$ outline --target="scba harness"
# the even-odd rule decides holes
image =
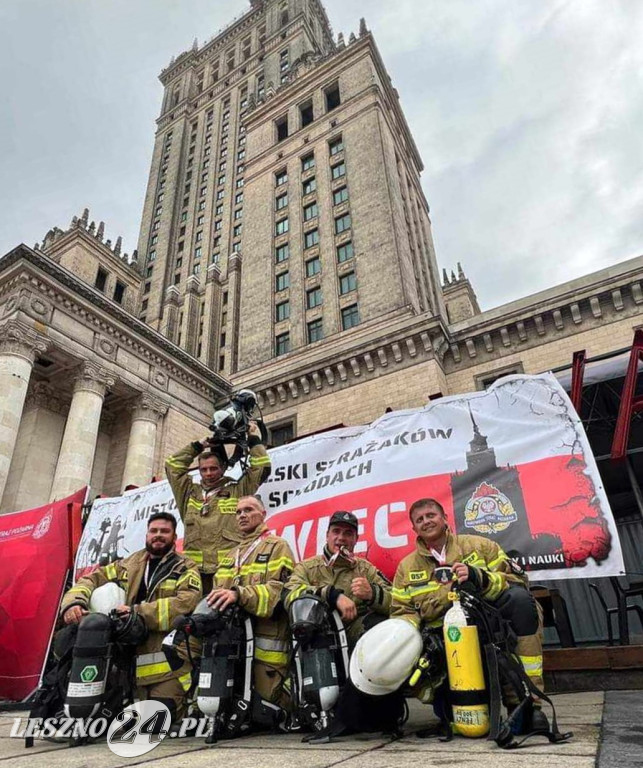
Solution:
[[[135,649],[140,638],[146,635],[143,619],[132,612],[125,620],[113,611],[109,615],[94,613],[85,616],[79,624],[68,625],[57,634],[54,643],[54,664],[44,677],[35,695],[29,717],[55,720],[62,724],[63,719],[70,718],[88,722],[102,718],[109,724],[127,705],[133,702],[135,689]],[[74,746],[87,743],[87,736],[70,736],[69,741]],[[25,736],[25,747],[34,747],[34,736]]]
[[[184,643],[194,671],[194,684],[198,708],[207,717],[211,718],[211,725],[206,740],[207,745],[215,743],[220,739],[233,739],[248,733],[253,727],[276,730],[285,717],[285,712],[278,706],[261,698],[253,689],[253,665],[255,646],[254,630],[251,616],[235,604],[222,612],[211,608],[203,598],[191,616],[183,616],[175,621],[175,630],[164,639],[163,648],[171,668],[175,669],[183,663],[178,653]],[[201,640],[203,644],[201,660],[192,657],[189,638]]]
[[[435,686],[434,710],[440,721],[438,728],[421,731],[416,735],[422,738],[439,735],[445,741],[451,740],[458,726],[455,722],[454,710],[474,710],[488,706],[489,722],[488,738],[504,749],[515,749],[534,735],[545,736],[551,744],[565,741],[572,737],[572,732],[561,733],[558,727],[555,707],[550,698],[533,683],[515,653],[517,638],[510,624],[493,605],[483,599],[475,587],[467,582],[466,588],[454,587],[467,616],[468,624],[477,626],[481,658],[484,670],[484,687],[470,685],[469,690],[453,690],[444,675],[446,668],[444,641],[435,630],[426,630],[424,634],[425,650],[411,679],[412,685],[422,680],[432,680]],[[502,689],[512,691],[518,702],[504,719],[502,716]],[[534,707],[534,699],[546,702],[551,708],[551,726],[545,716]],[[515,740],[517,735],[523,736],[520,740]]]

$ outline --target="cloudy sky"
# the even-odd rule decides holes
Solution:
[[[360,16],[365,15],[395,85],[425,165],[423,186],[430,205],[439,264],[450,270],[459,260],[473,283],[483,310],[643,253],[643,2],[638,0],[324,0],[335,33],[357,31]],[[54,224],[63,227],[87,205],[93,218],[106,221],[106,237],[124,236],[124,250],[131,252],[136,242],[162,90],[157,73],[198,37],[200,44],[249,7],[247,0],[0,0],[0,68],[4,73],[0,114],[0,254],[22,241],[32,246]]]

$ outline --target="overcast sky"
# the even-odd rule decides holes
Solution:
[[[483,310],[643,253],[643,2],[637,0],[325,0],[325,6],[335,33],[356,31],[364,14],[396,88],[425,165],[422,181],[431,212],[438,263],[450,271],[460,261],[473,284]],[[106,221],[106,238],[123,234],[125,252],[135,249],[162,90],[158,77],[160,70],[197,38],[200,44],[249,7],[249,0],[0,0],[0,69],[4,72],[0,113],[0,254],[22,241],[32,246],[52,226],[64,227],[88,205],[92,219]]]

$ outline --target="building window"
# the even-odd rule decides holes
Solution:
[[[350,214],[346,214],[342,216],[335,219],[335,223],[334,225],[336,234],[339,234],[351,228],[351,219]]]
[[[313,177],[303,182],[302,187],[302,194],[305,196],[312,193],[316,190],[316,181],[315,177]]]
[[[242,188],[244,185],[244,180],[242,176],[241,178],[237,178],[235,184],[237,189],[238,188]]]
[[[146,272],[146,277],[148,278],[152,276],[153,272],[153,266],[151,265],[152,266],[148,266]]]
[[[320,287],[316,287],[306,292],[306,309],[312,309],[322,304],[322,292]]]
[[[202,255],[202,249],[201,247],[197,247],[195,248],[194,257],[196,259],[200,259]]]
[[[294,426],[293,422],[288,422],[277,425],[273,427],[269,427],[269,435],[268,442],[273,447],[277,447],[285,444],[292,440],[294,436]]]
[[[345,174],[345,164],[346,163],[342,162],[336,165],[331,168],[331,175],[333,180],[343,177]]]
[[[197,226],[202,226],[204,222],[204,217],[203,215],[199,215],[197,219]]]
[[[241,243],[239,242],[235,242],[233,245],[232,249],[234,253],[239,253],[241,250]]]
[[[302,172],[307,171],[315,167],[315,160],[314,153],[310,153],[310,154],[306,156],[301,159]]]
[[[197,242],[201,242],[203,238],[203,233],[202,231],[198,231],[195,236],[195,241]]]
[[[148,300],[146,299],[142,301],[141,308],[141,312],[145,312],[147,310],[148,306]],[[142,318],[141,318],[142,320],[144,319]]]
[[[207,191],[207,187],[206,186],[202,186],[200,190],[200,195],[201,197],[205,196]]]
[[[337,83],[330,87],[325,90],[325,98],[327,111],[331,111],[340,105],[341,101],[340,96],[339,84]]]
[[[359,321],[358,304],[354,304],[341,309],[342,325],[343,330],[346,330],[355,326],[358,325]]]
[[[306,277],[312,277],[321,272],[321,262],[319,257],[315,257],[308,260],[305,265],[306,267]]]
[[[242,204],[243,200],[243,192],[240,192],[235,195],[235,205]]]
[[[99,266],[97,273],[95,281],[95,287],[100,291],[104,291],[105,289],[108,273],[103,269]]]
[[[284,208],[288,205],[288,197],[287,193],[283,193],[285,194],[279,195],[276,199],[276,210],[280,210]]]
[[[302,128],[308,125],[313,122],[314,118],[313,111],[313,105],[310,100],[304,104],[300,105],[300,112],[301,126]]]
[[[201,265],[198,263],[193,266],[193,274],[195,275],[200,275]]]
[[[307,249],[313,247],[319,243],[319,233],[318,229],[314,229],[309,232],[305,233],[304,238],[304,248]]]
[[[276,275],[275,288],[277,292],[287,289],[289,286],[289,271],[284,272]]]
[[[218,200],[222,200],[224,198],[225,194],[225,190],[221,189],[217,191],[216,199]]]
[[[222,204],[218,204],[215,209],[215,215],[218,216],[222,216],[223,214],[223,206]]]
[[[183,211],[181,215],[180,221],[183,222],[187,220],[187,212],[185,211]]]
[[[181,253],[184,249],[184,241],[180,241],[177,246],[177,250]]]
[[[505,376],[516,374],[524,373],[524,368],[522,362],[490,371],[474,377],[475,385],[476,390],[484,390],[491,386],[497,380]]]
[[[342,136],[332,140],[329,144],[329,151],[331,157],[342,152],[344,148],[343,141]]]
[[[153,246],[157,244],[158,240],[158,235],[153,235],[149,244]]]
[[[275,121],[277,141],[278,142],[285,140],[288,136],[288,120],[287,116],[283,116],[283,117]]]
[[[156,252],[157,251],[154,250],[150,251],[148,257],[148,261],[153,262],[156,258]]]
[[[240,237],[242,233],[242,224],[240,223],[233,227],[233,236],[236,237]]]
[[[275,231],[276,235],[281,235],[287,233],[289,230],[289,218],[285,218],[277,221],[275,227]]]
[[[318,216],[318,207],[316,202],[308,205],[304,207],[303,211],[304,215],[304,221],[309,221]]]
[[[223,221],[220,220],[216,221],[214,227],[215,231],[221,231],[222,229],[222,222]]]
[[[357,289],[356,288],[357,286],[356,279],[356,275],[354,271],[352,271],[345,274],[340,277],[340,294],[343,295]]]
[[[348,200],[348,192],[347,187],[342,187],[339,189],[334,191],[333,196],[333,204],[338,205]]]
[[[226,180],[226,176],[224,175],[220,175],[218,178],[218,182],[217,182],[219,186],[224,185]]]
[[[175,266],[177,269],[182,266],[182,256],[180,256],[176,258],[176,262]]]
[[[288,353],[290,350],[290,341],[289,332],[277,335],[275,339],[275,355],[277,356]]]
[[[203,200],[199,202],[198,206],[198,210],[201,211],[205,209],[206,202]]]
[[[275,173],[275,186],[280,186],[288,181],[287,169],[283,169]]]
[[[286,320],[290,317],[290,308],[289,301],[284,301],[276,305],[276,322],[280,322]]]
[[[243,209],[239,208],[234,211],[234,219],[237,220],[241,219],[243,214]]]
[[[237,152],[237,162],[238,162],[242,161],[245,157],[245,149],[242,149]]]
[[[176,273],[174,277],[174,285],[179,285],[180,283],[180,273]]]
[[[323,333],[322,320],[323,319],[319,318],[307,323],[307,327],[308,343],[312,343],[321,340],[323,337]]]
[[[144,288],[143,293],[144,295],[149,293],[151,289],[151,283],[152,282],[148,281],[144,283]]]
[[[348,242],[338,246],[336,250],[337,254],[337,259],[339,263],[341,263],[353,258],[354,254],[352,241],[348,241]]]
[[[276,263],[281,263],[289,258],[289,244],[287,243],[278,247],[277,248],[275,254],[275,259]]]

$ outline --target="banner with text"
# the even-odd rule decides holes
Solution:
[[[86,488],[70,497],[35,509],[0,516],[0,649],[0,698],[20,700],[26,697],[37,687],[47,651],[69,563],[70,546],[69,517],[68,509],[71,503],[85,503]]]
[[[621,550],[614,520],[582,424],[562,387],[552,375],[505,377],[486,391],[438,399],[421,409],[389,413],[369,425],[326,432],[271,450],[272,473],[259,491],[268,510],[269,527],[288,540],[298,560],[312,556],[323,548],[329,517],[337,510],[351,510],[360,520],[360,538],[356,549],[391,578],[400,559],[415,547],[407,510],[416,498],[435,498],[444,506],[453,531],[490,537],[515,556],[535,580],[618,575],[624,571]],[[99,500],[95,504],[80,549],[77,567],[86,568],[143,547],[146,517],[158,508],[177,512],[168,483],[158,483],[114,499]]]

